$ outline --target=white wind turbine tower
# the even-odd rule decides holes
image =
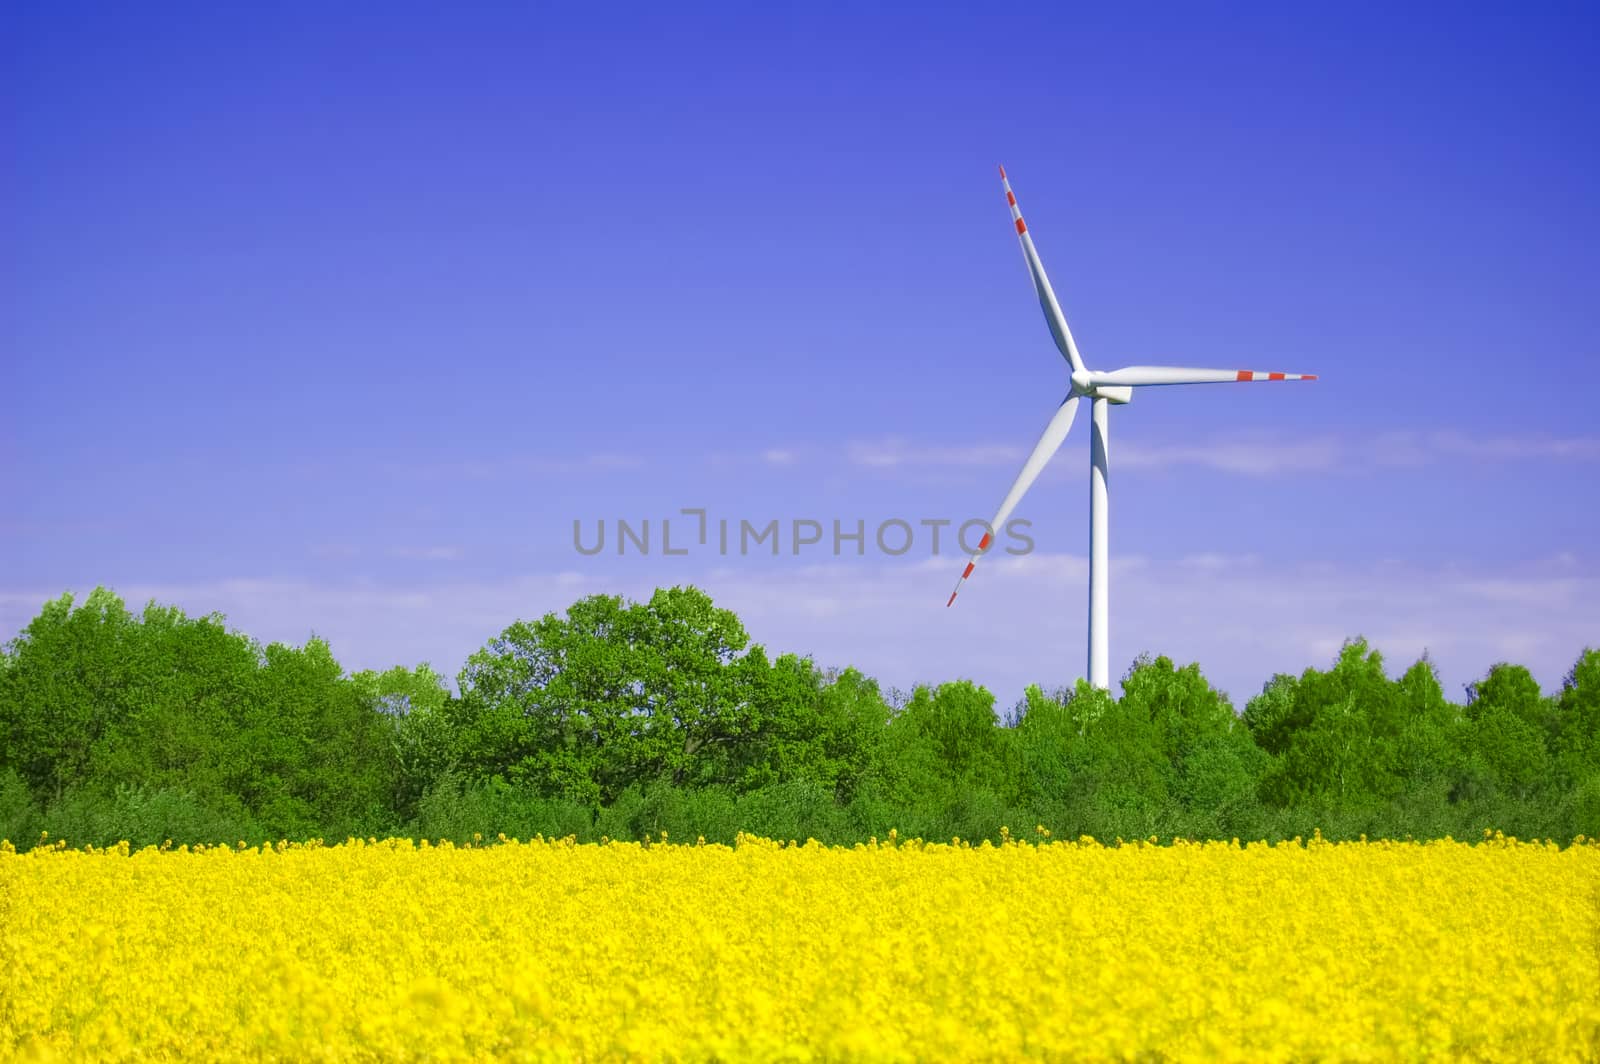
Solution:
[[[1025,224],[1003,167],[999,168],[1010,209],[1036,292],[1055,344],[1071,366],[1071,388],[1022,468],[957,582],[946,606],[952,606],[964,582],[972,573],[977,560],[991,545],[994,530],[1001,529],[1023,496],[1067,437],[1081,397],[1093,400],[1091,450],[1091,510],[1088,657],[1088,679],[1093,686],[1109,690],[1108,497],[1108,407],[1130,402],[1135,387],[1256,381],[1314,380],[1316,375],[1150,366],[1133,366],[1107,372],[1089,370],[1083,362]]]

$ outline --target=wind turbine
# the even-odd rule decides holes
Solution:
[[[979,557],[989,549],[995,530],[999,530],[1068,435],[1081,397],[1092,399],[1092,430],[1090,454],[1091,512],[1088,651],[1088,679],[1093,686],[1109,690],[1108,487],[1108,408],[1130,402],[1136,387],[1238,382],[1316,380],[1315,375],[1137,365],[1111,371],[1092,371],[1085,366],[1035,248],[1002,165],[1000,172],[1011,214],[1045,319],[1056,345],[1070,366],[1071,389],[1046,427],[962,573],[946,605],[951,607]]]

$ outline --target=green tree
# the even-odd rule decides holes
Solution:
[[[1556,730],[1556,713],[1526,668],[1502,663],[1492,667],[1485,678],[1470,687],[1461,742],[1466,759],[1465,776],[1472,786],[1457,793],[1479,797],[1495,794],[1521,800],[1531,799],[1544,789],[1551,766],[1548,745]]]
[[[365,833],[381,829],[388,817],[396,770],[390,723],[374,707],[360,685],[347,679],[326,642],[313,637],[301,648],[275,643],[264,648],[264,665],[254,674],[235,748],[235,789],[270,834],[293,837],[322,833]]]
[[[398,818],[408,820],[416,815],[418,801],[455,765],[458,757],[450,709],[451,697],[443,678],[424,662],[413,670],[398,665],[381,673],[369,670],[354,674],[350,679],[370,705],[391,724],[396,776],[393,804]]]
[[[1029,685],[1025,690],[1014,727],[1018,754],[1018,788],[1022,799],[1035,805],[1065,800],[1081,767],[1084,742],[1084,723],[1071,712],[1070,692],[1065,699],[1048,696],[1038,685]]]
[[[1432,662],[1425,655],[1396,682],[1396,692],[1403,714],[1395,748],[1394,770],[1408,792],[1419,793],[1436,784],[1446,785],[1456,759],[1451,736],[1461,720],[1460,710],[1445,698]]]
[[[94,785],[101,790],[118,787],[168,789],[191,792],[202,801],[215,806],[236,806],[237,736],[250,707],[252,683],[262,661],[260,648],[248,637],[228,630],[221,615],[191,618],[176,608],[151,602],[135,623],[124,629],[121,644],[128,676],[120,693],[121,710],[97,743],[91,775]]]
[[[876,683],[852,668],[836,673],[819,671],[810,659],[788,654],[767,665],[763,656],[752,652],[740,665],[747,670],[751,707],[750,740],[737,748],[736,789],[742,793],[775,784],[805,781],[818,784],[846,803],[873,770],[889,712]]]
[[[1244,718],[1257,744],[1272,756],[1261,783],[1262,796],[1280,807],[1315,798],[1330,800],[1336,807],[1360,807],[1388,801],[1403,790],[1399,738],[1408,723],[1408,710],[1396,686],[1385,675],[1381,655],[1360,638],[1346,643],[1329,672],[1308,669],[1298,678],[1278,675],[1247,705]]]
[[[1014,731],[1017,750],[1018,797],[1060,828],[1071,825],[1075,831],[1100,830],[1093,822],[1092,805],[1103,800],[1113,804],[1127,797],[1128,790],[1114,796],[1111,790],[1119,776],[1126,788],[1132,775],[1123,768],[1125,763],[1110,736],[1121,729],[1116,724],[1106,727],[1104,723],[1116,713],[1116,703],[1110,694],[1080,679],[1075,688],[1049,696],[1034,684],[1026,688],[1021,714]],[[1154,757],[1143,758],[1144,768],[1154,768]]]
[[[1150,798],[1169,798],[1187,810],[1222,811],[1241,802],[1253,802],[1263,760],[1244,724],[1239,720],[1226,696],[1212,688],[1194,663],[1179,669],[1167,657],[1140,657],[1124,678],[1119,712],[1151,724],[1148,740],[1162,760],[1159,783],[1152,781]]]
[[[1600,650],[1585,649],[1566,677],[1556,703],[1556,738],[1554,746],[1568,780],[1575,782],[1593,777],[1600,785]]]
[[[346,679],[326,644],[314,638],[301,649],[275,644],[262,650],[251,639],[227,630],[220,616],[189,618],[176,608],[150,604],[135,618],[112,592],[99,588],[77,609],[68,595],[47,605],[9,648],[0,678],[0,718],[6,737],[4,765],[18,772],[42,802],[60,806],[78,788],[77,806],[118,796],[151,808],[176,800],[208,807],[241,823],[253,818],[270,832],[299,836],[387,823],[395,774],[389,723],[359,686]]]
[[[997,793],[1007,789],[1014,777],[1010,731],[1000,728],[994,708],[994,696],[987,690],[966,680],[942,684],[936,688],[918,687],[907,704],[895,716],[892,726],[922,741],[905,745],[904,752],[913,755],[918,763],[914,771],[945,787],[978,787]]]
[[[97,587],[77,609],[70,593],[48,603],[8,647],[8,665],[0,674],[0,724],[6,736],[4,762],[22,776],[36,795],[45,800],[59,800],[68,788],[89,780],[95,748],[126,712],[126,701],[134,679],[128,647],[136,622],[119,598],[107,589]]]
[[[470,659],[459,680],[462,766],[475,777],[502,774],[541,790],[590,802],[611,800],[630,784],[665,777],[677,784],[729,783],[742,759],[738,747],[758,734],[758,714],[750,701],[751,675],[759,673],[766,657],[757,649],[750,651],[751,664],[743,665],[748,638],[736,616],[693,587],[658,590],[646,604],[625,604],[620,597],[592,596],[575,603],[562,618],[552,613],[535,622],[518,621]]]

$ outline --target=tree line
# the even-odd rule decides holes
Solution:
[[[1145,655],[1127,671],[1120,699],[1084,684],[1048,692],[1031,686],[1016,705],[998,710],[992,693],[966,680],[889,692],[855,669],[825,669],[794,653],[771,658],[732,614],[695,588],[660,589],[645,603],[596,594],[534,621],[516,621],[470,657],[452,689],[428,666],[347,673],[324,641],[262,645],[223,622],[152,602],[137,614],[103,587],[76,604],[69,594],[49,603],[0,654],[0,835],[25,848],[43,837],[103,845],[406,835],[467,841],[478,835],[731,841],[737,832],[844,843],[897,833],[932,838],[1040,837],[1282,839],[1321,830],[1326,837],[1475,838],[1487,829],[1561,840],[1600,835],[1600,650],[1584,650],[1558,693],[1546,696],[1525,667],[1498,663],[1457,702],[1447,698],[1426,657],[1391,679],[1378,652],[1359,639],[1347,642],[1330,668],[1273,677],[1239,712],[1197,667]]]

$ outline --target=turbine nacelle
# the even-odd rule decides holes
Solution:
[[[1104,383],[1098,379],[1106,376],[1086,369],[1079,369],[1072,372],[1071,377],[1072,388],[1069,395],[1073,396],[1104,399],[1111,403],[1119,405],[1131,402],[1133,395],[1133,386]]]

